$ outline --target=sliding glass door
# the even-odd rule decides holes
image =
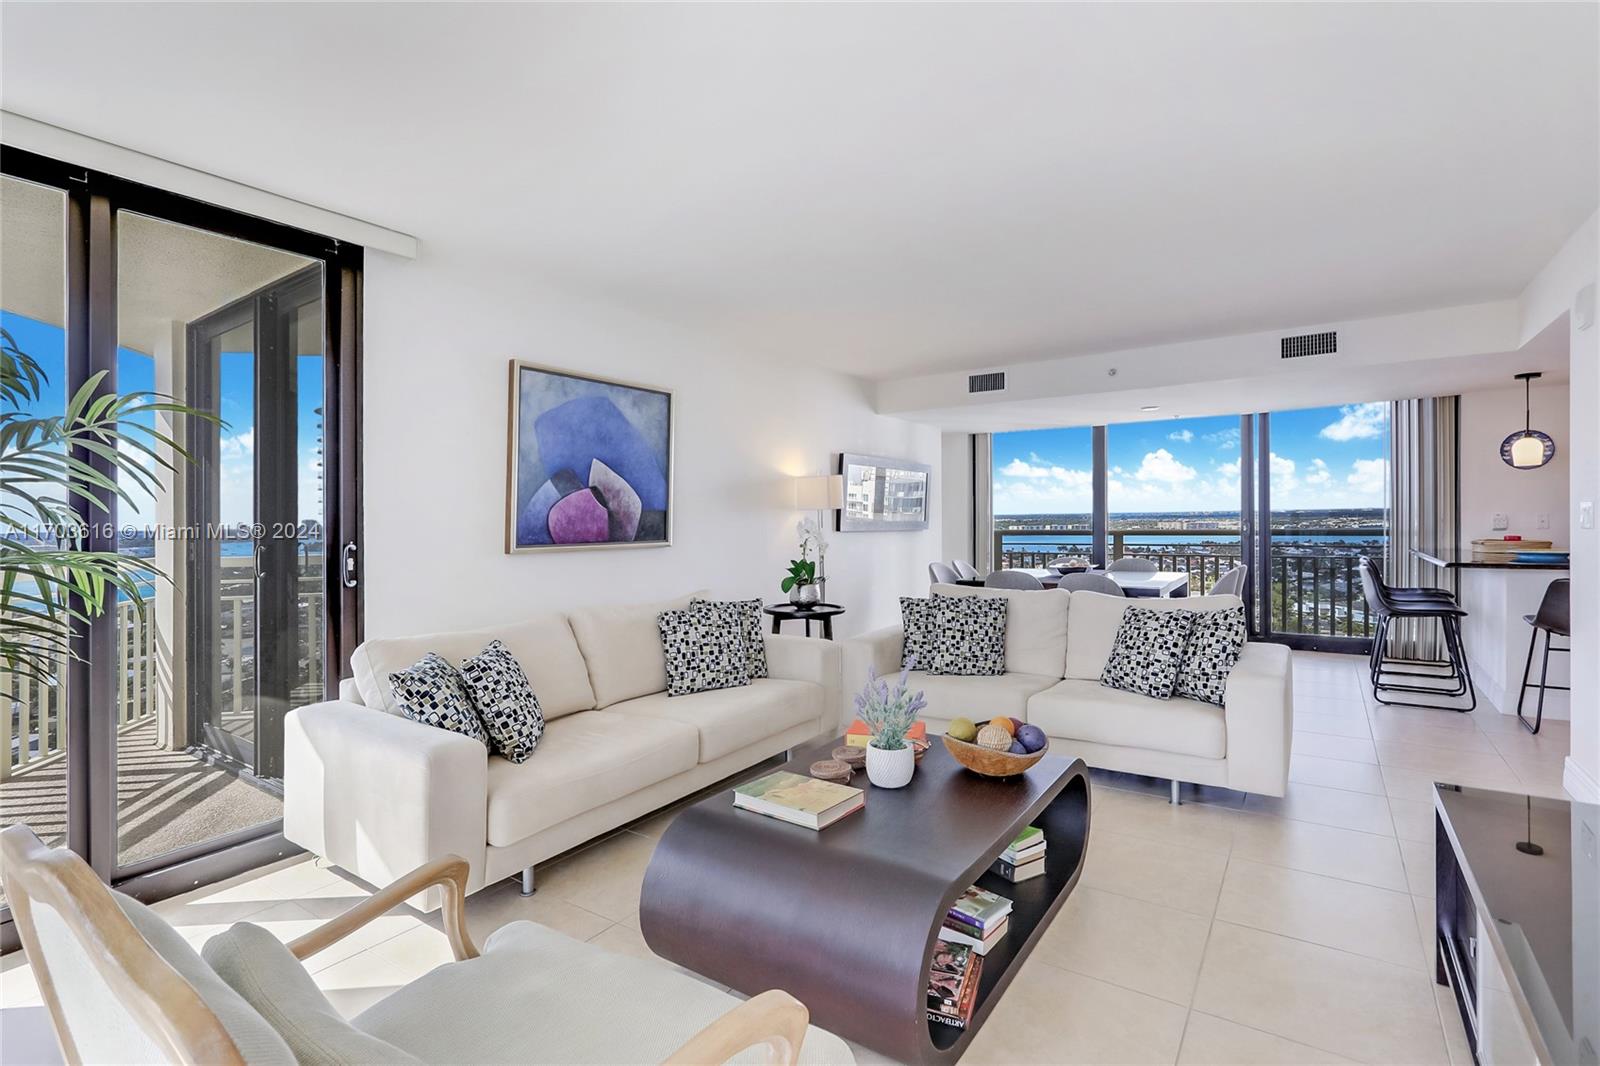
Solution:
[[[283,721],[291,708],[331,696],[360,631],[357,498],[359,249],[25,153],[8,151],[4,157],[5,325],[37,351],[51,378],[34,412],[44,417],[85,386],[107,395],[163,394],[203,415],[148,409],[129,423],[169,439],[145,455],[148,479],[118,475],[118,493],[101,492],[102,509],[74,501],[83,524],[71,546],[135,557],[148,565],[148,576],[71,632],[72,652],[43,684],[0,677],[10,751],[0,789],[4,817],[83,854],[101,875],[139,896],[159,897],[287,852],[281,837]],[[348,575],[325,564],[334,551],[351,564]]]

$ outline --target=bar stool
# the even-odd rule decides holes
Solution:
[[[1569,686],[1549,685],[1547,679],[1550,652],[1570,652],[1570,579],[1554,579],[1547,588],[1537,613],[1522,617],[1532,628],[1529,647],[1517,708],[1517,717],[1524,727],[1534,734],[1538,733],[1542,725],[1542,711],[1546,690],[1571,691]],[[1545,634],[1544,649],[1540,681],[1532,685],[1528,681],[1535,646],[1541,631]],[[1531,725],[1521,712],[1528,687],[1537,687],[1540,691],[1535,717]],[[1569,640],[1568,647],[1552,648],[1551,642],[1552,635],[1561,635]]]
[[[1460,619],[1468,614],[1447,591],[1427,588],[1391,589],[1383,584],[1371,559],[1361,557],[1359,567],[1364,595],[1370,612],[1379,620],[1369,661],[1369,675],[1376,701],[1383,705],[1449,710],[1465,713],[1475,710],[1476,698],[1460,632]],[[1433,619],[1439,621],[1449,658],[1444,660],[1403,661],[1408,665],[1429,668],[1424,670],[1401,670],[1388,665],[1391,661],[1384,652],[1390,624],[1395,619]],[[1384,698],[1384,692],[1420,693],[1452,699],[1467,696],[1470,702],[1465,706]],[[1385,680],[1386,677],[1412,677],[1437,682],[1429,685],[1405,684]]]

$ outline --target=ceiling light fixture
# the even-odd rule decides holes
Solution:
[[[1139,409],[1144,412],[1154,412],[1160,410],[1159,405],[1144,405]]]
[[[1555,455],[1555,443],[1547,433],[1531,430],[1531,381],[1542,376],[1540,372],[1524,372],[1514,376],[1525,383],[1525,428],[1506,437],[1500,448],[1500,454],[1503,461],[1515,469],[1537,469],[1549,463]]]

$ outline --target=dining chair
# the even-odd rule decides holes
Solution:
[[[931,584],[956,584],[960,579],[956,570],[942,562],[936,561],[929,564],[928,570]]]
[[[950,564],[962,580],[976,580],[980,577],[979,573],[971,564],[959,559],[954,559]]]
[[[1025,590],[1043,590],[1045,586],[1037,577],[1024,571],[1012,570],[1000,570],[992,573],[984,580],[985,587]]]
[[[1126,556],[1111,562],[1106,568],[1106,572],[1155,572],[1159,571],[1159,566],[1154,560],[1140,557]]]
[[[1242,564],[1232,568],[1220,576],[1208,593],[1212,595],[1231,595],[1242,596],[1244,591],[1248,574],[1248,567]]]
[[[1117,582],[1103,573],[1088,572],[1064,575],[1058,587],[1071,591],[1091,591],[1116,596],[1126,596],[1125,592]]]

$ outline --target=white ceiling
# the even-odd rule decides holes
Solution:
[[[1597,204],[1597,7],[1591,4],[975,5],[3,5],[0,94],[6,109],[418,235],[424,249],[484,257],[678,323],[756,356],[816,362],[868,377],[997,364],[1514,296]]]

